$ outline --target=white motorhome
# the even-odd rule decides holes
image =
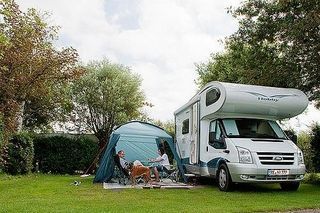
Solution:
[[[308,104],[308,99],[304,93],[296,89],[279,88],[218,82],[210,82],[202,89],[185,105],[175,111],[176,143],[178,153],[187,172],[199,176],[215,177],[218,182],[219,189],[223,191],[229,191],[235,183],[280,183],[282,190],[297,190],[305,172],[305,168],[302,151],[288,138],[276,121],[297,116],[304,111]]]

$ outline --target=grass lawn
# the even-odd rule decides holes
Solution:
[[[0,174],[0,212],[244,212],[261,211],[281,211],[310,208],[320,208],[320,186],[306,184],[302,184],[297,192],[283,192],[278,185],[257,185],[253,186],[247,185],[238,187],[234,192],[225,193],[220,191],[216,185],[210,185],[204,188],[200,188],[188,190],[181,190],[167,189],[163,190],[151,189],[150,190],[130,189],[113,191],[103,189],[101,184],[92,184],[92,177],[82,179],[77,176],[31,175],[14,177]],[[71,185],[75,179],[82,182],[80,186]]]

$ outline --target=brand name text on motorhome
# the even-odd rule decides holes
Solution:
[[[293,97],[297,95],[291,94],[281,94],[269,96],[259,93],[253,92],[243,91],[246,93],[248,93],[252,95],[257,97],[259,101],[269,101],[278,102],[279,100],[279,99],[287,97]]]

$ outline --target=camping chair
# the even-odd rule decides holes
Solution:
[[[179,180],[179,171],[177,167],[173,165],[172,166],[171,164],[169,169],[165,167],[163,167],[163,171],[159,172],[160,181],[163,182],[163,179],[169,179],[173,182],[178,182]]]
[[[117,179],[118,179],[119,183],[120,184],[127,185],[127,184],[129,181],[129,174],[127,170],[121,166],[120,161],[120,159],[118,155],[115,155],[114,158],[115,166],[114,173],[113,177]]]

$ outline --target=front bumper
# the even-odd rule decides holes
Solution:
[[[290,165],[264,166],[260,165],[258,166],[254,164],[228,163],[228,168],[233,182],[244,183],[257,182],[266,183],[293,182],[297,182],[302,180],[304,176],[305,172],[305,165],[298,165],[300,166]],[[277,170],[288,169],[289,171],[289,175],[277,176],[268,176],[268,170],[277,168]]]

